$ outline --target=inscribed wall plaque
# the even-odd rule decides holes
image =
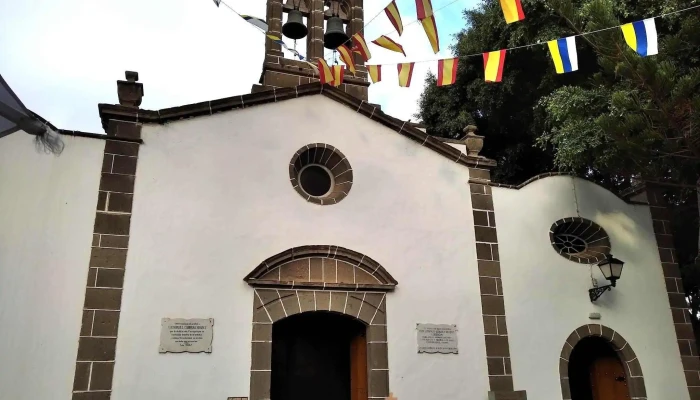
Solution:
[[[179,319],[163,318],[161,324],[160,346],[159,351],[161,353],[172,352],[176,353],[187,352],[195,353],[200,352],[212,353],[213,327],[214,319]]]
[[[444,324],[422,324],[418,323],[417,329],[418,353],[431,353],[454,354],[458,354],[457,326]]]

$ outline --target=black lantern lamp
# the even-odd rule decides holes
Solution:
[[[618,259],[614,258],[611,254],[607,254],[605,259],[599,262],[598,266],[606,279],[610,281],[610,285],[595,287],[589,290],[589,296],[591,301],[594,302],[605,292],[616,286],[616,281],[620,278],[624,263],[624,262]]]

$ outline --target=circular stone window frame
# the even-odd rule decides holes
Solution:
[[[315,163],[311,163],[302,167],[298,174],[298,178],[302,176],[305,170],[311,167],[318,167],[325,171],[328,176],[330,181],[330,185],[328,190],[323,194],[317,196],[309,193],[305,190],[301,184],[301,179],[298,179],[299,182],[299,186],[304,194],[310,196],[319,198],[323,198],[331,194],[334,189],[335,185],[335,178],[333,172],[329,168],[324,165],[319,164]]]
[[[306,201],[314,204],[323,205],[336,204],[347,196],[353,184],[353,173],[352,168],[345,155],[334,147],[330,145],[322,143],[309,144],[299,149],[290,160],[289,169],[290,181],[293,187]],[[302,171],[311,166],[317,166],[321,167],[328,172],[331,179],[331,188],[327,193],[321,196],[314,196],[308,193],[301,187],[299,179]]]
[[[595,264],[603,260],[610,252],[611,248],[609,236],[603,228],[594,222],[590,220],[578,217],[570,217],[556,221],[549,229],[550,242],[556,252],[561,256],[573,262],[584,264]],[[555,237],[560,234],[565,234],[571,236],[575,236],[585,243],[585,248],[582,252],[572,253],[566,252],[564,248],[560,247]]]

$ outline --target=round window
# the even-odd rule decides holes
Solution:
[[[331,172],[326,168],[320,165],[314,164],[303,167],[299,174],[299,183],[303,191],[312,196],[321,197],[329,193],[333,186],[333,178]]]
[[[565,218],[553,224],[550,230],[550,239],[553,247],[559,254],[568,259],[580,263],[589,264],[596,263],[605,258],[606,255],[610,253],[610,243],[608,235],[599,225],[589,220],[581,218]]]
[[[344,155],[332,146],[320,143],[306,145],[296,152],[292,158],[289,167],[290,181],[297,192],[308,201],[320,205],[334,204],[346,197],[352,187],[353,179],[353,170]]]

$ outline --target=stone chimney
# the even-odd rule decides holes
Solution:
[[[134,107],[136,108],[140,106],[144,95],[143,84],[138,82],[139,79],[138,72],[130,71],[125,71],[125,75],[126,81],[118,80],[117,82],[119,103],[123,106]]]

